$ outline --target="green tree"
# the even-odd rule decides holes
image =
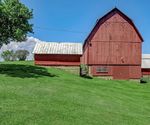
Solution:
[[[6,61],[15,61],[16,60],[16,56],[13,50],[5,50],[7,51],[3,51],[1,55],[2,58]]]
[[[23,61],[26,60],[27,56],[29,55],[29,51],[25,50],[17,50],[15,54],[19,61]]]
[[[32,10],[30,10],[23,4],[18,0],[0,0],[0,46],[4,45],[2,44],[7,44],[11,41],[21,42],[22,41],[26,39],[27,33],[33,33],[32,24],[30,24],[29,20],[32,19],[33,15]]]

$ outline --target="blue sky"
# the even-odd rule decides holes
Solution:
[[[116,0],[21,0],[22,2],[30,8],[33,9],[34,14],[34,18],[30,21],[34,24],[34,34],[29,34],[29,35],[44,41],[48,41],[69,42],[83,42],[91,30],[97,19],[101,17],[109,11],[114,8],[116,4]],[[135,24],[142,35],[144,39],[143,48],[143,53],[150,53],[150,0],[118,0],[117,4],[117,8],[118,8],[132,19]]]

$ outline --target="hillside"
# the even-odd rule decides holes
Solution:
[[[86,79],[55,68],[47,68],[35,66],[34,67],[33,62],[8,62],[6,63],[0,63],[0,125],[149,125],[150,121],[150,84],[140,84],[135,82],[127,81],[110,81],[102,80],[97,78],[91,79]]]

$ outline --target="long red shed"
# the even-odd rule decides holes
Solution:
[[[83,48],[83,54],[81,59],[81,63],[83,64],[87,64],[89,67],[89,73],[94,76],[102,76],[109,77],[115,79],[140,79],[142,74],[141,73],[142,47],[142,43],[143,39],[136,27],[130,18],[128,17],[118,9],[114,7],[114,9],[98,20],[96,24],[87,38],[84,43]]]
[[[80,58],[82,55],[82,44],[80,43],[67,43],[49,42],[38,42],[35,46],[34,51],[33,49],[34,57],[34,61],[36,65],[54,66],[79,66],[80,64]]]

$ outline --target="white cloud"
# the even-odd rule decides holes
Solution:
[[[27,50],[31,53],[30,54],[27,59],[28,60],[33,60],[33,56],[32,52],[37,41],[38,42],[42,42],[40,40],[33,37],[27,37],[27,40],[22,42],[11,42],[7,45],[3,45],[0,50],[0,56],[1,54],[2,52],[6,50],[15,50],[13,51],[20,50]],[[2,61],[4,60],[0,57],[0,61]]]

